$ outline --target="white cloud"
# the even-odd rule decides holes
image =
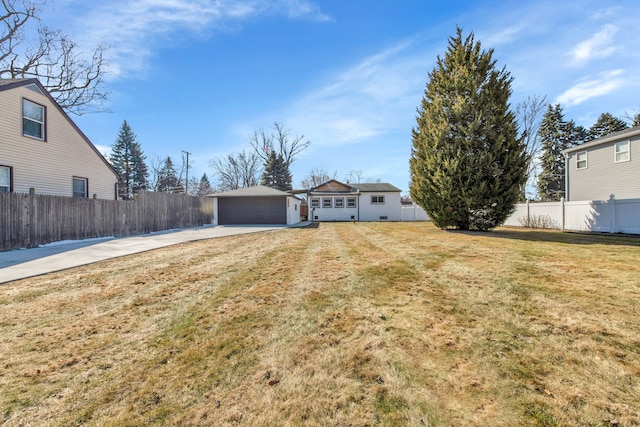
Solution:
[[[405,42],[366,58],[353,66],[329,78],[328,82],[302,96],[294,102],[287,115],[287,123],[305,130],[305,135],[314,136],[314,142],[323,145],[336,145],[353,144],[406,127],[413,117],[413,113],[420,100],[420,94],[426,78],[426,67],[424,55],[416,55],[406,52],[411,44]]]
[[[480,40],[483,47],[487,47],[491,48],[496,46],[510,43],[514,41],[522,32],[524,28],[520,27],[508,27],[500,30],[496,33],[490,35],[484,39]]]
[[[584,79],[573,86],[558,96],[555,102],[568,106],[577,105],[582,103],[591,98],[608,94],[625,85],[625,80],[621,77],[625,70],[617,69],[600,74],[598,78]]]
[[[258,16],[281,15],[291,19],[305,19],[322,22],[331,20],[316,4],[309,0],[135,0],[113,0],[109,2],[99,2],[99,6],[89,9],[79,8],[75,19],[84,40],[90,45],[101,43],[109,46],[111,73],[116,76],[131,71],[138,71],[144,68],[149,58],[161,43],[174,42],[177,34],[183,33],[196,36],[216,30],[223,30],[229,25]]]
[[[573,64],[579,65],[594,59],[600,59],[608,56],[615,52],[617,48],[614,44],[614,37],[618,30],[617,26],[610,24],[606,24],[601,30],[594,34],[591,38],[576,45],[571,54]]]
[[[94,144],[94,145],[99,152],[106,158],[108,159],[111,154],[112,151],[110,146],[106,146],[97,144]]]

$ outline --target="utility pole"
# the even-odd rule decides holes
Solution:
[[[186,170],[185,189],[185,194],[188,194],[188,189],[189,177],[188,173],[189,169],[189,155],[191,155],[191,153],[187,151],[183,150],[182,149],[182,153],[186,155]]]

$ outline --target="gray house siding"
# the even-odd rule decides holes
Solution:
[[[618,199],[640,198],[640,130],[623,132],[619,135],[614,135],[565,151],[566,157],[566,173],[567,177],[566,196],[567,201],[598,200],[607,200],[612,193]],[[615,162],[615,144],[623,141],[629,141],[629,161]],[[578,169],[578,154],[586,152],[586,168]]]

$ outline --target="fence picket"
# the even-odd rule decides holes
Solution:
[[[33,247],[50,242],[112,236],[118,237],[142,234],[170,229],[193,227],[213,223],[213,199],[177,194],[144,192],[139,194],[135,201],[84,199],[45,195],[13,193],[0,193],[0,252],[23,248]]]

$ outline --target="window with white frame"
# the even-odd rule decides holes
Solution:
[[[5,166],[0,166],[0,193],[3,192],[7,193],[11,191],[12,188],[11,183],[12,174],[11,167]]]
[[[332,208],[332,198],[328,197],[322,199],[322,207],[325,208]]]
[[[629,141],[623,141],[615,144],[615,163],[621,162],[630,161],[630,154]]]
[[[382,195],[372,195],[371,198],[371,204],[374,205],[384,204],[384,196]]]
[[[27,100],[23,98],[23,135],[43,140],[45,139],[45,107]]]
[[[320,206],[320,202],[319,198],[311,198],[310,200],[310,204],[311,208],[319,208]]]
[[[356,208],[356,198],[354,197],[349,197],[346,199],[347,203],[347,208]]]
[[[342,197],[338,197],[334,199],[334,204],[335,208],[344,208],[344,198]]]
[[[73,197],[84,198],[88,198],[88,179],[79,177],[73,177]]]
[[[579,169],[586,169],[587,167],[587,152],[585,151],[583,152],[578,152],[576,155],[576,168]]]

